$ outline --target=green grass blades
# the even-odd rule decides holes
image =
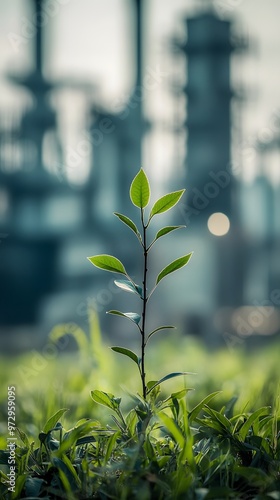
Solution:
[[[1,437],[0,466],[0,499],[16,498],[86,500],[90,498],[115,499],[143,498],[150,500],[160,498],[164,500],[221,499],[273,500],[279,498],[280,484],[280,413],[277,381],[279,377],[278,346],[250,355],[235,355],[239,363],[231,366],[233,353],[222,352],[224,363],[220,362],[221,353],[212,353],[210,360],[207,352],[191,345],[188,339],[176,339],[178,358],[182,360],[188,344],[194,365],[205,364],[205,380],[198,374],[200,385],[193,392],[186,385],[190,377],[182,378],[178,390],[179,378],[171,378],[156,386],[155,372],[151,374],[146,400],[139,394],[124,395],[121,400],[110,391],[95,390],[89,399],[90,387],[94,381],[89,364],[84,378],[88,380],[85,393],[71,379],[77,377],[73,371],[67,372],[63,364],[50,366],[47,373],[30,381],[31,394],[19,387],[22,396],[19,401],[16,458],[16,489],[11,497],[9,490],[7,441]],[[50,399],[52,378],[58,379],[65,388],[64,405],[51,413],[42,407],[42,402]],[[135,377],[128,364],[118,371],[118,359],[113,356],[110,385],[115,388]],[[163,341],[165,351],[151,345],[151,358],[161,356],[161,363],[168,369],[169,358],[172,351],[168,342]],[[233,396],[240,383],[248,392],[239,399]],[[81,350],[81,359],[71,363],[80,370],[84,369],[84,354]],[[32,405],[37,390],[44,393],[40,404]],[[6,368],[4,363],[0,369],[4,382]],[[45,414],[44,421],[36,416],[42,409]],[[14,369],[24,361],[19,359],[15,363]],[[214,387],[223,387],[224,391],[213,391]],[[245,402],[251,394],[251,399],[244,410]],[[267,370],[259,370],[262,361]],[[270,370],[274,375],[274,382],[271,381]],[[227,388],[230,383],[232,388],[230,393]],[[171,386],[171,394],[165,391]],[[28,406],[20,406],[20,400]],[[6,421],[3,415],[1,426]]]

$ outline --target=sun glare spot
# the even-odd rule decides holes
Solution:
[[[218,236],[223,236],[227,234],[230,228],[230,222],[228,217],[224,214],[220,212],[212,214],[209,218],[207,224],[209,230],[213,235]]]

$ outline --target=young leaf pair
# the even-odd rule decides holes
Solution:
[[[190,260],[192,253],[189,253],[173,261],[163,269],[157,276],[154,288],[148,293],[147,287],[148,267],[148,253],[156,241],[171,232],[186,226],[165,226],[157,232],[153,240],[149,244],[147,238],[148,228],[153,217],[166,212],[175,206],[181,198],[185,190],[181,190],[169,193],[163,196],[156,201],[152,207],[146,221],[145,220],[145,209],[149,203],[151,194],[149,181],[143,169],[140,169],[130,185],[130,196],[131,202],[140,210],[141,232],[132,220],[125,215],[115,212],[115,214],[136,236],[143,250],[143,287],[136,284],[130,277],[125,267],[121,261],[113,256],[105,254],[88,257],[89,261],[98,268],[125,276],[125,279],[115,281],[116,286],[127,292],[137,294],[142,302],[142,308],[141,315],[135,312],[123,312],[115,310],[107,311],[111,314],[117,315],[128,319],[134,323],[139,330],[141,337],[141,355],[139,356],[131,350],[116,346],[111,349],[132,359],[137,365],[139,369],[142,385],[142,391],[144,400],[150,391],[146,382],[145,363],[145,350],[147,343],[151,336],[160,331],[173,328],[172,326],[161,326],[147,334],[146,328],[147,310],[147,306],[149,298],[163,278],[185,266]],[[177,372],[164,376],[157,384],[175,376],[187,374],[184,372]]]

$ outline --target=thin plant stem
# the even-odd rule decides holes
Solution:
[[[147,270],[148,259],[147,236],[147,227],[144,221],[144,211],[145,210],[141,209],[141,219],[143,230],[143,244],[144,258],[143,281],[143,304],[142,315],[141,338],[141,372],[142,388],[143,398],[146,399],[147,391],[146,383],[145,362],[146,333],[145,329],[146,323],[146,309],[148,300],[147,291]]]

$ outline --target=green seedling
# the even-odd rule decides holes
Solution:
[[[148,260],[150,252],[157,240],[178,229],[184,228],[186,226],[166,226],[159,230],[151,240],[149,233],[151,223],[154,217],[163,214],[177,205],[184,193],[184,189],[169,193],[161,197],[155,202],[150,211],[147,217],[146,210],[149,203],[151,194],[149,181],[143,169],[140,169],[130,185],[130,197],[132,204],[139,209],[141,225],[140,230],[134,222],[125,215],[115,212],[114,215],[122,222],[129,227],[136,237],[142,249],[143,259],[143,270],[142,285],[138,284],[131,278],[122,262],[114,256],[104,254],[88,257],[88,260],[95,266],[100,269],[122,275],[126,279],[121,279],[115,280],[116,286],[126,292],[137,294],[142,304],[142,309],[140,313],[136,312],[123,312],[116,310],[111,310],[107,313],[114,315],[123,317],[131,321],[139,331],[141,340],[140,355],[139,355],[127,348],[116,346],[111,347],[112,350],[128,357],[137,365],[141,378],[143,399],[146,400],[147,395],[158,385],[168,379],[183,375],[190,374],[187,372],[176,372],[168,374],[160,380],[153,383],[146,380],[145,358],[147,343],[153,335],[164,330],[174,328],[174,326],[166,325],[157,328],[150,332],[147,332],[147,322],[148,304],[152,295],[162,280],[172,273],[187,265],[192,255],[192,252],[185,255],[173,261],[158,273],[153,289],[148,290]]]

